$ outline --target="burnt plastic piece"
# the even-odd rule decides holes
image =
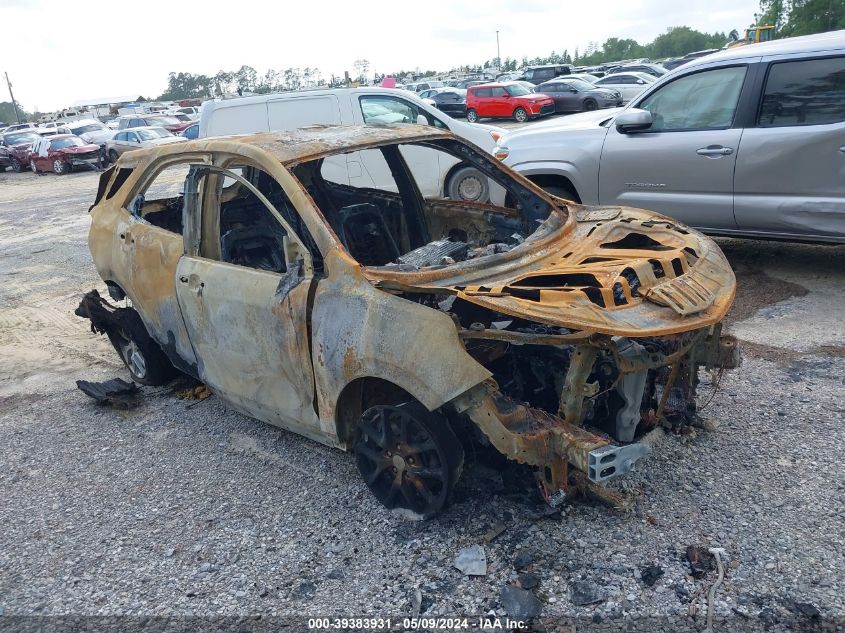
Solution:
[[[96,400],[99,405],[109,405],[116,408],[127,409],[137,405],[138,401],[137,396],[140,390],[133,382],[127,382],[121,379],[118,378],[98,383],[81,380],[76,381],[76,385],[83,393]]]
[[[413,265],[419,268],[441,264],[443,259],[448,257],[456,261],[460,261],[466,259],[468,249],[468,245],[463,242],[452,241],[444,239],[431,242],[425,245],[407,253],[397,259],[399,264]]]

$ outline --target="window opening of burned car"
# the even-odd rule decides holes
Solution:
[[[225,169],[204,167],[198,168],[202,172],[212,171],[217,177],[217,191],[213,202],[217,208],[218,228],[212,240],[203,240],[201,251],[202,256],[228,263],[282,274],[287,272],[287,253],[291,252],[292,240],[302,241],[311,256],[317,270],[322,270],[322,257],[295,208],[282,187],[271,175],[257,167],[248,165],[229,165]],[[295,234],[291,235],[268,207],[267,202],[281,216]]]
[[[443,266],[507,251],[545,235],[546,230],[538,230],[552,213],[553,204],[505,173],[489,158],[463,143],[445,139],[423,142],[387,145],[346,154],[350,166],[348,180],[336,176],[336,156],[301,163],[294,168],[294,173],[307,190],[346,250],[363,266],[394,268],[399,271],[410,271]],[[421,183],[427,170],[437,169],[446,163],[473,166],[500,187],[502,200],[497,203],[479,203],[446,198],[442,194],[423,196]],[[566,210],[561,208],[561,225],[565,222]]]
[[[191,161],[166,165],[155,174],[140,191],[134,195],[127,208],[135,216],[155,226],[181,235],[184,229],[183,222],[185,207],[185,187],[187,179],[194,163]],[[108,195],[112,196],[125,179],[120,169]],[[201,201],[196,199],[197,209]],[[202,191],[201,185],[197,191]]]

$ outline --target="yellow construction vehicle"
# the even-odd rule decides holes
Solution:
[[[731,41],[726,44],[726,48],[730,48],[750,44],[769,41],[774,37],[775,25],[753,25],[746,29],[744,38]]]

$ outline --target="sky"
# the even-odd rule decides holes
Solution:
[[[501,57],[544,56],[554,52],[584,50],[590,41],[601,43],[609,37],[631,38],[645,44],[670,27],[685,25],[705,32],[739,30],[751,23],[760,0],[485,0],[481,1],[429,0],[414,2],[371,0],[298,2],[147,0],[137,3],[91,0],[75,4],[72,11],[63,3],[46,0],[0,0],[0,22],[3,26],[4,53],[0,68],[9,74],[16,100],[28,111],[53,111],[78,100],[134,94],[153,98],[165,91],[168,72],[188,72],[212,75],[221,70],[236,70],[246,63],[262,74],[270,68],[318,67],[326,78],[352,70],[355,59],[370,60],[370,74],[417,68],[447,70],[454,66],[481,63],[496,56],[496,30],[500,32]],[[7,89],[0,83],[0,101],[9,100]]]

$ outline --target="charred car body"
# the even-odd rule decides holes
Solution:
[[[649,449],[638,440],[657,424],[685,425],[693,422],[698,366],[732,366],[734,342],[719,335],[719,323],[734,300],[735,278],[721,251],[707,238],[654,213],[616,207],[585,207],[552,197],[449,132],[415,126],[309,128],[295,132],[211,139],[127,153],[101,179],[88,240],[94,262],[114,299],[130,298],[132,307],[115,307],[92,290],[76,312],[91,319],[93,329],[108,334],[136,381],[154,385],[168,379],[173,367],[200,379],[236,410],[353,453],[364,480],[383,505],[424,518],[441,511],[462,469],[465,445],[472,440],[492,447],[512,460],[534,466],[547,499],[559,499],[576,483],[601,495],[604,481],[629,470]],[[504,206],[438,198],[424,199],[414,178],[413,149],[420,146],[456,157],[478,169],[506,192]],[[360,160],[361,152],[376,152],[391,178],[374,189],[351,186],[340,168]]]

